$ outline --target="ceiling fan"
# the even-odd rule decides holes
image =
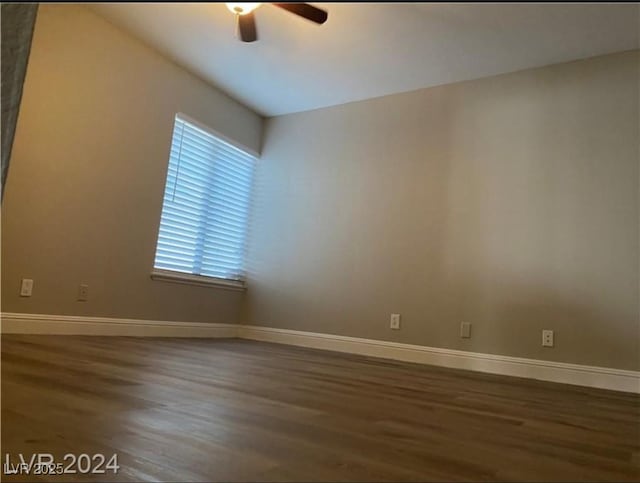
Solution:
[[[241,41],[246,42],[253,42],[257,40],[257,32],[255,20],[253,12],[263,4],[259,3],[226,3],[227,8],[236,15],[237,27],[237,34]],[[322,24],[328,19],[328,13],[323,10],[306,3],[271,3],[271,5],[278,7],[318,24]]]

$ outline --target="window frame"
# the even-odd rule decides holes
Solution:
[[[162,211],[164,208],[164,197],[170,160],[170,153],[167,162],[167,172],[164,178],[165,182],[162,193],[163,202],[161,206],[160,216],[158,218],[158,230],[155,238],[154,253],[151,272],[150,276],[152,280],[208,287],[215,287],[229,290],[246,291],[246,280],[233,280],[224,278],[193,274],[165,269],[155,268],[155,258],[158,247],[158,241],[160,234],[160,221],[162,217]],[[219,140],[236,148],[251,156],[256,164],[259,159],[259,153],[255,150],[244,145],[232,139],[216,130],[189,116],[181,112],[177,112],[173,117],[172,127],[177,118],[196,127],[201,130],[215,137]],[[169,154],[171,151],[171,145],[173,142],[174,133],[172,128],[169,144]]]

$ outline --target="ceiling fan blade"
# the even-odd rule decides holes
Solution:
[[[328,13],[323,10],[306,3],[273,3],[273,5],[288,11],[309,20],[318,24],[322,24],[328,19]]]
[[[240,39],[244,42],[253,42],[257,40],[257,32],[255,20],[253,12],[242,15],[236,15],[237,19],[237,34]]]

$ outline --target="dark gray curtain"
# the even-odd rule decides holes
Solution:
[[[12,3],[2,3],[0,8],[1,24],[1,86],[0,90],[1,122],[1,192],[0,199],[4,194],[4,187],[8,172],[10,158],[16,124],[18,116],[23,86],[38,4]]]

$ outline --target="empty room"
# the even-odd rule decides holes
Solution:
[[[1,400],[2,481],[356,482],[557,481],[640,481],[640,3],[200,3],[2,3]]]

